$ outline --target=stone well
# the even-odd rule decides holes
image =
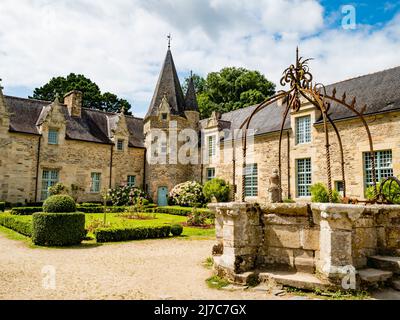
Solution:
[[[343,267],[353,267],[358,270],[367,267],[367,257],[379,254],[400,256],[400,206],[374,205],[316,204],[269,204],[261,206],[247,203],[218,203],[210,204],[209,208],[216,213],[216,230],[217,242],[214,252],[217,270],[235,280],[236,275],[256,270],[282,270],[314,274],[325,281],[336,285],[344,276]]]

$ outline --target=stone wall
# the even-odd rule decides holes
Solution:
[[[296,271],[317,274],[324,279],[335,283],[343,277],[342,267],[351,266],[359,270],[367,266],[367,257],[381,254],[400,255],[400,206],[370,205],[372,206],[331,204],[272,204],[260,207],[246,203],[209,204],[209,206],[216,214],[216,224],[217,240],[219,247],[223,247],[216,256],[216,267],[232,274],[238,274],[259,269]]]

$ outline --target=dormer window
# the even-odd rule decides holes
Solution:
[[[119,151],[123,151],[124,149],[124,140],[118,140],[117,143],[117,150]]]
[[[161,116],[163,121],[166,121],[168,118],[168,114],[166,113],[162,113],[162,115]]]
[[[54,129],[49,129],[48,136],[48,144],[53,145],[58,145],[58,137],[59,133],[58,130]]]

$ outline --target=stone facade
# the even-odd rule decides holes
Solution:
[[[125,139],[123,151],[117,150],[117,145],[112,143],[107,144],[69,139],[66,133],[67,123],[65,115],[73,110],[70,106],[61,104],[57,101],[47,107],[48,111],[38,126],[39,135],[16,133],[8,131],[9,124],[7,111],[4,107],[4,97],[0,95],[2,125],[0,127],[0,143],[1,147],[0,160],[0,198],[11,203],[27,203],[38,202],[42,200],[42,188],[43,170],[56,170],[58,174],[58,181],[70,188],[72,184],[81,188],[80,195],[77,201],[101,201],[101,192],[119,185],[126,184],[128,175],[136,176],[137,187],[143,187],[144,163],[145,149],[141,148],[128,147],[128,134],[123,114],[113,134],[113,139]],[[92,181],[91,177],[92,173],[100,173],[100,190],[95,192],[91,190]],[[50,144],[48,140],[48,133],[50,129],[58,133],[58,144]],[[76,117],[80,112],[80,105],[74,107]],[[79,97],[73,97],[65,102],[80,101]]]

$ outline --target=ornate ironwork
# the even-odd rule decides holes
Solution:
[[[394,177],[388,177],[381,181],[379,191],[378,197],[376,202],[380,203],[389,204],[395,204],[400,202],[400,181],[398,178]]]
[[[242,124],[240,128],[245,130],[242,136],[243,142],[243,168],[242,191],[241,198],[244,203],[245,199],[245,176],[247,145],[247,131],[254,116],[260,111],[281,99],[286,104],[280,129],[278,158],[279,156],[279,186],[282,202],[282,142],[285,123],[290,111],[294,113],[298,112],[301,107],[301,98],[309,102],[321,111],[323,120],[325,139],[325,153],[327,166],[326,170],[329,195],[329,201],[332,202],[333,197],[330,143],[329,134],[329,127],[332,127],[337,138],[340,151],[341,172],[344,188],[344,197],[346,197],[346,189],[345,160],[342,141],[339,131],[334,122],[330,117],[329,112],[332,102],[343,106],[350,110],[355,116],[359,118],[363,125],[367,134],[371,156],[372,170],[372,178],[374,190],[375,201],[378,200],[377,184],[375,166],[375,155],[371,133],[368,124],[364,117],[366,106],[361,109],[357,108],[357,102],[355,96],[349,103],[345,92],[341,98],[336,97],[336,88],[334,88],[331,95],[327,94],[325,86],[318,83],[313,83],[313,76],[310,71],[308,63],[311,59],[305,59],[299,56],[299,52],[297,47],[296,52],[296,63],[289,66],[283,73],[280,83],[284,88],[287,84],[291,87],[288,91],[282,90],[259,105]]]

